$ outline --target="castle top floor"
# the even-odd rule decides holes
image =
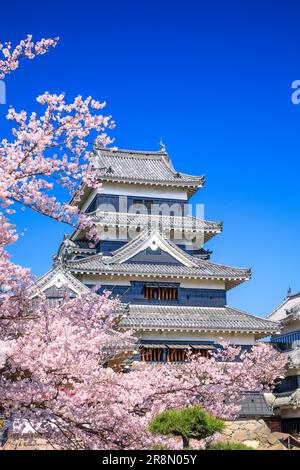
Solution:
[[[156,198],[186,201],[200,188],[204,185],[206,179],[202,176],[194,176],[176,171],[163,145],[161,150],[156,152],[101,148],[94,148],[93,165],[99,172],[102,185],[101,193],[130,196],[140,196]],[[93,188],[81,187],[81,191],[83,195],[79,204],[80,209],[84,209],[93,192]],[[75,198],[71,202],[75,204]]]

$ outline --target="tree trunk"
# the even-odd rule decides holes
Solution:
[[[189,448],[189,439],[187,437],[183,436],[182,437],[183,445],[183,449],[185,449]]]

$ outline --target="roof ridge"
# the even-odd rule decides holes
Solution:
[[[144,150],[124,149],[113,147],[115,148],[99,147],[94,147],[94,150],[109,153],[115,153],[126,154],[127,157],[135,155],[158,156],[168,155],[169,154],[165,151],[160,151],[162,150],[156,151]]]

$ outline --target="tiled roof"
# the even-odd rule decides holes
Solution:
[[[219,265],[197,258],[198,267],[188,267],[183,265],[163,264],[159,264],[153,263],[149,264],[141,263],[128,263],[124,262],[119,264],[111,262],[114,257],[103,257],[98,255],[88,257],[88,258],[67,262],[65,268],[73,273],[84,273],[134,276],[151,277],[155,276],[168,278],[197,279],[222,279],[226,280],[226,286],[228,290],[250,278],[251,274],[247,269],[235,268]]]
[[[181,306],[151,305],[138,305],[130,304],[128,315],[121,321],[120,326],[125,328],[142,329],[157,329],[186,330],[227,332],[225,331],[253,332],[270,334],[278,330],[278,324],[259,317],[253,316],[242,311],[229,307],[203,307]]]
[[[272,313],[268,315],[268,318],[275,321],[284,321],[282,322],[288,321],[293,318],[293,314],[297,312],[297,309],[300,305],[300,292],[297,293],[293,295],[288,295],[284,300],[281,305],[278,306]]]
[[[216,264],[200,258],[191,256],[182,250],[166,237],[156,231],[151,231],[145,230],[125,245],[112,253],[112,256],[105,256],[98,254],[81,259],[68,261],[65,266],[71,273],[83,273],[135,276],[150,277],[154,276],[168,278],[213,279],[226,281],[226,288],[229,289],[247,280],[251,277],[251,271],[246,269],[227,266]],[[177,264],[165,263],[135,263],[130,262],[130,257],[148,244],[153,237],[165,246],[174,257],[181,261]]]
[[[113,212],[108,212],[96,211],[96,212],[89,214],[93,223],[102,226],[140,227],[142,228],[149,227],[167,233],[172,229],[180,231],[201,233],[205,233],[204,241],[208,241],[214,235],[222,231],[223,222],[213,222],[204,220],[188,215],[184,217],[164,215],[165,216],[155,215]]]
[[[239,417],[260,417],[258,416],[265,417],[272,416],[273,414],[272,408],[269,406],[263,393],[250,392],[246,394],[245,398],[241,402],[241,408],[239,413]]]
[[[102,148],[94,148],[96,158],[94,165],[102,170],[101,181],[131,182],[141,184],[162,184],[167,186],[188,187],[196,189],[200,187],[204,184],[205,180],[203,176],[194,176],[178,172],[174,168],[166,151],[153,152]]]

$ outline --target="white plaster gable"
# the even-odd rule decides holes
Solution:
[[[32,297],[33,297],[42,293],[47,289],[53,286],[57,287],[59,290],[62,286],[66,286],[77,294],[84,292],[88,292],[89,290],[88,288],[71,274],[67,272],[60,266],[52,269],[36,281],[32,289]]]
[[[186,254],[179,248],[172,244],[163,236],[156,230],[153,230],[146,238],[144,232],[138,237],[130,242],[124,247],[121,248],[113,253],[113,257],[117,255],[118,263],[122,263],[134,257],[134,256],[148,248],[150,248],[154,252],[159,248],[163,251],[167,253],[179,262],[185,266],[190,267],[197,267],[197,264],[192,260],[191,256]],[[140,243],[138,243],[138,239],[140,239]]]

